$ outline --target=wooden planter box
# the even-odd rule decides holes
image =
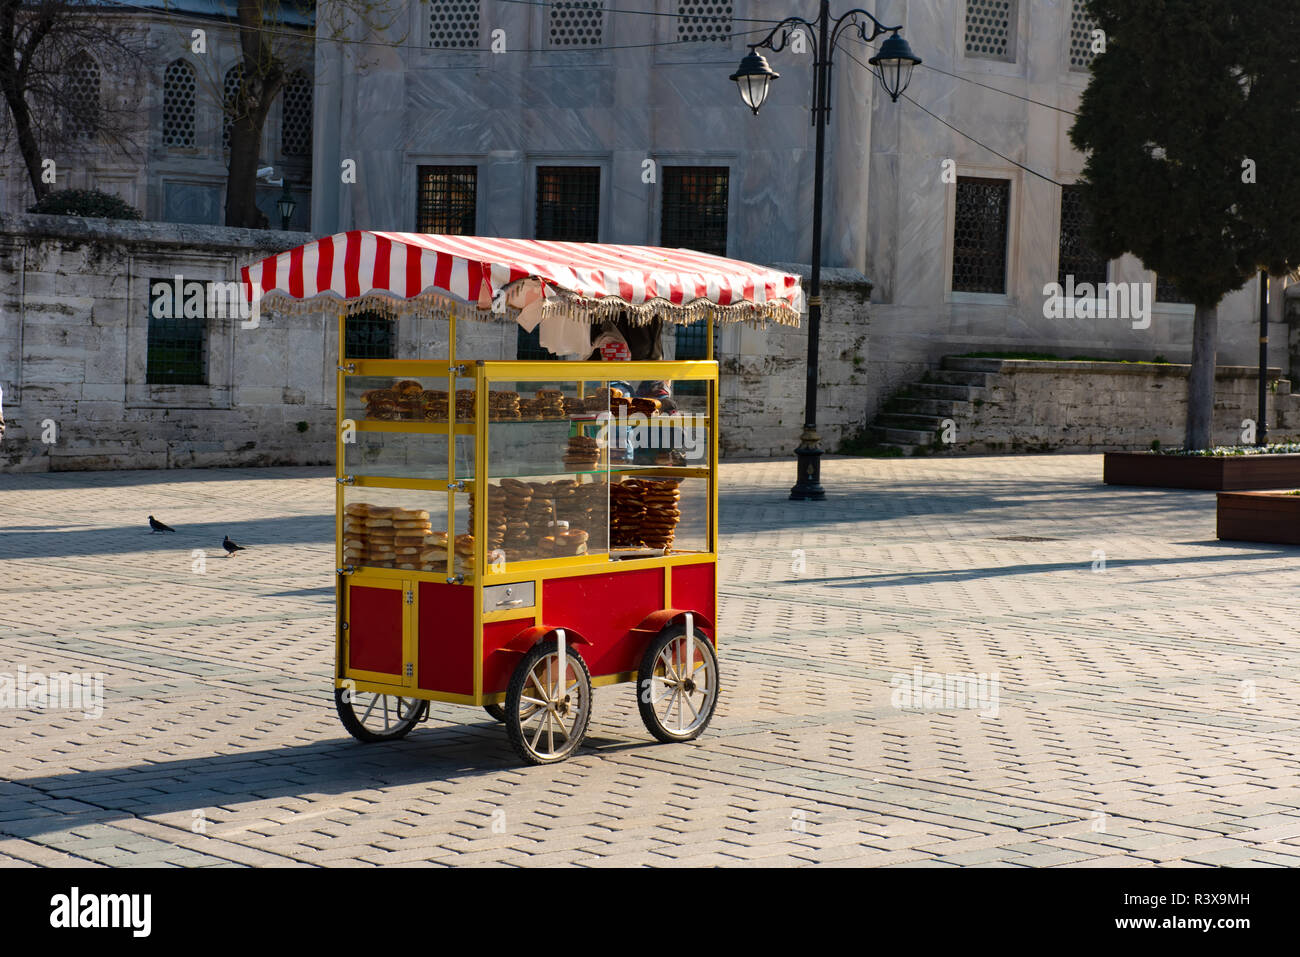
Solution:
[[[1227,491],[1292,488],[1300,487],[1300,454],[1265,454],[1216,457],[1163,455],[1149,452],[1121,452],[1104,454],[1104,483],[1118,485]]]
[[[1218,539],[1300,545],[1300,496],[1279,492],[1255,492],[1221,492],[1217,497],[1217,535]]]

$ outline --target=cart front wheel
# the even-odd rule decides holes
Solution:
[[[534,645],[512,675],[504,708],[506,729],[512,745],[519,755],[529,764],[549,764],[564,760],[577,750],[586,734],[591,712],[592,690],[588,668],[574,649],[566,648],[564,675],[560,674],[559,649],[555,638]]]
[[[357,740],[368,743],[396,740],[405,737],[424,716],[428,708],[427,700],[356,691],[346,688],[337,688],[335,692],[336,708],[343,726]]]
[[[715,653],[708,639],[698,631],[694,635],[690,652],[684,626],[674,626],[664,630],[651,642],[642,659],[636,684],[638,705],[643,722],[654,737],[665,743],[684,742],[698,737],[710,722],[716,705],[719,689],[718,669]]]

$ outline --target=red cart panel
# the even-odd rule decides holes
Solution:
[[[403,668],[403,591],[399,588],[370,587],[353,585],[348,591],[348,669],[395,675],[400,675]]]
[[[634,671],[639,665],[644,643],[629,633],[650,614],[664,607],[664,568],[653,568],[623,572],[551,579],[543,582],[543,623],[549,626],[574,628],[591,643],[578,648],[593,677]]]
[[[679,565],[671,568],[672,578],[672,607],[693,610],[707,617],[709,621],[716,623],[715,605],[715,565],[710,562],[701,564]]]
[[[422,580],[419,584],[418,603],[418,687],[427,690],[466,695],[473,695],[474,615],[474,588]]]

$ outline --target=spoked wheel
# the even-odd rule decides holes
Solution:
[[[346,688],[337,688],[335,692],[336,707],[343,726],[356,739],[368,743],[396,740],[405,737],[418,722],[424,718],[428,708],[427,700],[356,691]]]
[[[708,639],[698,631],[694,633],[689,663],[685,626],[674,626],[664,630],[653,640],[643,656],[636,685],[639,712],[648,730],[659,740],[666,743],[690,741],[701,734],[711,719],[716,705],[719,689],[718,670],[715,653]]]
[[[588,668],[574,649],[566,648],[564,674],[560,674],[559,649],[556,639],[549,639],[534,646],[515,670],[509,685],[504,709],[506,727],[512,745],[524,760],[532,764],[548,764],[562,761],[577,750],[586,734],[591,712],[592,690]]]
[[[491,704],[483,706],[486,713],[499,722],[505,723],[506,719],[506,713],[502,706],[497,704]]]

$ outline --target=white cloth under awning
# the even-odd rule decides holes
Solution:
[[[552,315],[541,320],[539,330],[539,345],[556,355],[578,355],[584,358],[591,350],[591,323],[564,315]]]

